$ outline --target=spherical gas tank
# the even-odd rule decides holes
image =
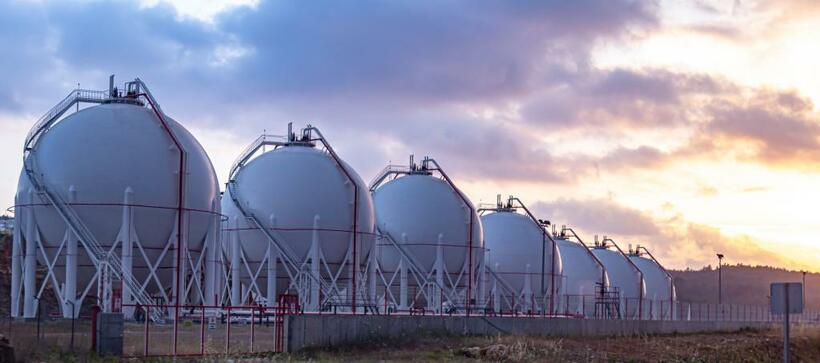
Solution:
[[[674,286],[671,279],[666,273],[661,266],[651,259],[630,253],[629,257],[638,268],[643,272],[646,288],[645,300],[653,305],[653,309],[645,309],[644,315],[651,313],[653,319],[663,316],[668,316],[671,304],[673,304],[676,298]]]
[[[555,240],[564,262],[564,274],[565,278],[562,290],[563,295],[570,296],[592,296],[598,293],[599,286],[602,282],[607,286],[609,278],[607,274],[598,263],[591,254],[587,251],[587,247],[577,242],[562,238],[556,238]]]
[[[634,268],[627,258],[618,251],[602,247],[593,247],[592,251],[606,269],[609,279],[610,287],[616,288],[620,291],[621,307],[622,314],[627,317],[637,317],[643,303],[641,299],[645,294],[645,284],[639,271]]]
[[[234,197],[243,204],[245,211],[255,216],[289,249],[299,264],[306,259],[315,237],[322,255],[328,266],[335,271],[344,261],[352,242],[354,219],[354,207],[357,207],[357,256],[363,262],[373,247],[375,226],[373,203],[367,187],[357,173],[346,163],[342,162],[358,189],[358,201],[354,196],[354,188],[342,169],[329,153],[316,148],[309,144],[291,144],[262,154],[252,159],[235,174],[234,190],[238,195],[232,196],[229,189],[222,198],[223,211],[228,220],[223,244],[229,253],[230,238],[237,238],[253,271],[266,256],[269,243],[268,238],[245,218],[235,204]],[[287,274],[280,265],[278,277],[282,282],[286,281]],[[267,294],[265,284],[257,284],[263,294]],[[277,290],[287,290],[287,285],[279,282]],[[242,270],[245,280],[249,277],[243,266]],[[265,273],[259,273],[260,278],[265,279]]]
[[[493,269],[497,275],[518,293],[528,289],[537,297],[548,295],[552,291],[559,291],[561,282],[563,268],[562,257],[559,251],[553,258],[553,248],[552,243],[543,233],[541,227],[535,224],[528,216],[511,211],[500,211],[481,216],[487,257],[487,266]],[[556,290],[551,287],[554,281]],[[526,286],[528,279],[530,286]]]
[[[85,108],[64,118],[42,135],[29,157],[42,174],[42,179],[52,191],[59,193],[78,215],[101,246],[108,250],[125,231],[131,231],[153,265],[176,233],[179,181],[179,152],[151,109],[139,105],[111,103]],[[218,182],[209,158],[197,140],[181,125],[166,115],[165,120],[187,153],[187,167],[184,186],[187,242],[189,250],[196,255],[201,251],[205,237],[219,213],[218,196]],[[19,178],[16,199],[16,214],[21,217],[21,229],[28,241],[35,237],[27,224],[34,223],[49,257],[55,254],[66,233],[66,225],[54,208],[32,190],[32,185],[24,169]],[[94,269],[80,246],[78,285],[82,287],[93,275]],[[145,258],[135,244],[133,254],[133,273],[141,282],[149,271]],[[171,287],[170,270],[173,263],[169,254],[158,266],[158,275],[166,287]],[[123,226],[125,205],[132,208],[132,226]],[[55,271],[59,278],[63,277],[65,260],[59,259]],[[147,289],[154,292],[155,286],[152,282]]]
[[[398,243],[403,244],[405,249],[423,269],[432,270],[435,263],[439,244],[443,253],[444,267],[454,280],[462,270],[467,269],[469,264],[468,254],[471,236],[473,249],[472,267],[476,268],[482,257],[484,243],[481,222],[476,213],[465,203],[445,180],[423,173],[405,175],[390,181],[380,186],[373,194],[377,222],[381,232],[389,235]],[[389,241],[382,241],[378,255],[382,270],[389,273],[397,270],[401,255]]]

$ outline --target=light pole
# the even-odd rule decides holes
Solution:
[[[715,255],[717,256],[719,261],[718,266],[719,283],[718,290],[718,301],[719,305],[722,305],[722,260],[724,257],[724,255],[719,253]]]

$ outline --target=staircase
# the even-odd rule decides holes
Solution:
[[[132,275],[123,275],[121,262],[117,257],[106,251],[73,208],[63,198],[60,194],[49,187],[37,165],[36,158],[36,147],[40,137],[49,131],[65,112],[77,103],[129,103],[143,105],[134,97],[112,97],[111,92],[84,90],[77,89],[73,91],[65,98],[39,119],[26,138],[24,153],[24,167],[26,175],[40,198],[52,205],[69,228],[79,238],[98,272],[102,274],[101,268],[108,268],[112,279],[120,279],[130,291],[136,302],[144,306],[152,306],[154,302]],[[149,309],[151,313],[150,318],[155,322],[164,322],[163,313],[158,309]],[[138,84],[143,87],[145,92],[142,96],[148,98],[152,106],[157,104],[143,83],[137,79]]]

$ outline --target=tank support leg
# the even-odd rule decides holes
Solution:
[[[526,265],[525,275],[524,286],[521,293],[522,297],[522,313],[528,313],[529,311],[533,311],[532,301],[533,297],[532,288],[532,283],[530,271],[530,264]]]
[[[377,286],[376,282],[377,276],[376,265],[377,267],[377,262],[375,258],[375,252],[370,254],[368,271],[369,275],[368,280],[369,278],[369,303],[371,306],[376,305],[376,292]],[[377,305],[374,310],[378,311]]]
[[[482,309],[486,308],[486,287],[487,283],[486,264],[486,260],[480,262],[479,267],[478,279],[479,283],[478,285],[479,287],[478,292],[480,297],[476,299],[478,307],[482,308]]]
[[[204,291],[204,305],[217,305],[219,302],[217,295],[217,282],[219,278],[217,265],[220,248],[219,247],[220,220],[218,215],[213,215],[210,219],[210,228],[207,235],[205,248],[206,250]],[[211,210],[217,210],[218,202],[218,198],[213,201]]]
[[[19,317],[20,313],[20,296],[22,276],[22,269],[21,262],[22,258],[21,251],[22,250],[21,246],[23,242],[22,233],[19,227],[24,225],[19,218],[13,231],[12,254],[12,272],[11,289],[10,293],[11,297],[11,317],[14,318]],[[21,216],[26,213],[20,213]],[[31,207],[26,207],[27,209]]]
[[[310,251],[311,264],[310,267],[310,273],[313,277],[309,279],[310,292],[309,305],[308,307],[310,311],[319,311],[319,307],[320,303],[319,299],[320,289],[319,281],[321,280],[320,269],[320,251],[318,230],[319,226],[320,216],[315,214],[314,220],[311,246]]]
[[[36,242],[39,237],[39,233],[36,227],[36,222],[34,218],[33,207],[26,209],[26,215],[27,225],[25,250],[24,269],[24,318],[34,318],[37,310],[35,299],[36,280],[35,276],[36,264]],[[34,190],[29,190],[29,201],[34,201]]]
[[[267,293],[266,306],[271,307],[276,306],[277,298],[276,300],[277,292],[277,264],[278,254],[273,246],[269,244],[267,254]]]
[[[266,306],[271,307],[276,306],[277,302],[277,281],[278,275],[277,266],[278,252],[275,246],[269,243],[267,253],[267,272],[266,287],[267,291],[266,302]],[[276,228],[276,216],[272,213],[269,218],[271,228]]]
[[[435,273],[436,284],[432,290],[432,309],[438,313],[441,313],[442,302],[441,297],[443,293],[442,288],[444,285],[444,278],[445,268],[443,258],[443,246],[442,246],[444,235],[439,233],[436,250]]]
[[[238,219],[235,217],[233,225],[235,230],[230,232],[231,256],[231,296],[230,300],[232,306],[237,306],[241,305],[240,265],[240,243],[238,235],[239,233],[238,229],[239,227]]]
[[[408,310],[408,277],[406,264],[404,256],[401,256],[398,268],[400,276],[400,293],[399,310]],[[407,235],[402,233],[402,242],[405,246],[408,241]]]
[[[492,288],[493,300],[493,308],[496,313],[501,313],[501,308],[502,302],[500,299],[497,277],[493,276],[492,282],[493,284]],[[499,264],[497,262],[494,267],[495,271],[498,271]]]
[[[124,204],[122,212],[122,220],[121,227],[118,238],[121,242],[121,260],[123,279],[127,276],[133,276],[133,238],[135,229],[133,225],[133,210],[131,206],[133,199],[133,191],[131,187],[127,187],[124,193]],[[125,319],[130,320],[134,315],[134,307],[130,306],[133,303],[132,294],[128,284],[122,284],[122,309]]]

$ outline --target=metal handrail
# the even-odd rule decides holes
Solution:
[[[268,141],[269,138],[285,139],[285,137],[278,135],[272,135],[262,134],[243,150],[239,157],[234,162],[229,170],[229,180],[233,180],[238,169],[248,162],[258,149],[266,145],[271,145],[276,147],[283,146],[286,142],[272,141]]]
[[[596,263],[600,267],[601,271],[601,282],[602,286],[607,285],[607,272],[606,268],[602,262],[595,254],[591,252],[589,248],[576,232],[571,228],[564,226],[562,228],[562,234],[563,236],[565,231],[570,231],[572,234],[582,246],[584,250]]]
[[[384,168],[372,179],[368,185],[368,187],[371,192],[375,190],[381,182],[391,174],[398,174],[407,173],[409,167],[404,165],[393,164],[389,164]]]

